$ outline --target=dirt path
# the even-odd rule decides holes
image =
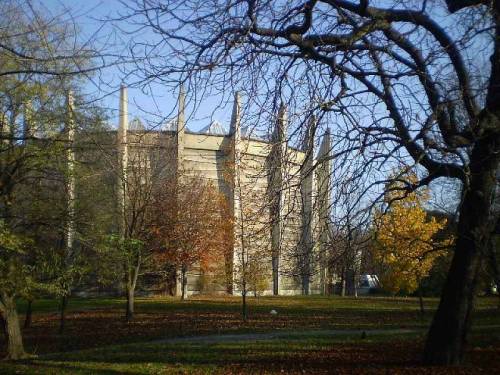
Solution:
[[[193,343],[210,344],[215,343],[238,342],[265,341],[287,338],[292,339],[296,338],[298,339],[311,336],[319,337],[340,336],[362,336],[363,332],[367,337],[371,335],[387,335],[413,333],[421,331],[424,329],[372,329],[370,330],[317,330],[295,331],[279,331],[263,333],[222,334],[218,334],[197,336],[170,338],[151,341],[150,343],[157,344],[184,343]]]
[[[364,334],[367,338],[371,335],[387,335],[412,333],[424,331],[424,329],[381,329],[359,330],[313,330],[295,331],[287,330],[270,332],[258,333],[224,334],[218,334],[167,338],[141,342],[144,344],[174,344],[178,343],[195,344],[207,344],[249,342],[276,340],[284,339],[295,340],[307,337],[359,336],[360,337]],[[62,352],[56,352],[41,354],[36,357],[39,359],[49,359],[68,354],[83,351],[101,350],[119,345],[127,346],[140,344],[138,343],[126,343],[122,344],[115,344],[107,345],[96,348],[81,349]]]

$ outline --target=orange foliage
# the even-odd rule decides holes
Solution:
[[[436,258],[442,254],[442,249],[448,245],[450,241],[436,241],[436,234],[446,226],[446,220],[437,220],[433,217],[429,218],[423,206],[429,195],[426,189],[417,192],[407,193],[402,189],[403,181],[395,182],[388,186],[385,198],[390,205],[385,213],[378,211],[375,216],[375,239],[373,251],[375,260],[381,265],[380,281],[384,289],[395,294],[401,290],[411,293],[416,290],[421,279],[427,276]],[[410,174],[403,177],[410,183],[416,181],[416,176]]]
[[[212,272],[214,268],[223,264],[232,246],[232,221],[227,198],[215,188],[211,182],[198,176],[183,176],[176,181],[167,181],[161,185],[155,194],[150,230],[150,238],[157,262],[167,262],[180,268],[187,269],[198,264],[203,272]]]

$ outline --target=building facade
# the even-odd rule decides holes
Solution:
[[[283,105],[277,114],[275,128],[269,140],[251,138],[241,126],[241,100],[239,94],[235,94],[231,124],[227,133],[219,124],[214,123],[198,132],[189,131],[186,126],[185,115],[185,96],[183,92],[179,93],[177,118],[164,128],[156,130],[144,130],[136,120],[129,122],[127,88],[121,87],[119,121],[116,141],[120,170],[118,181],[118,206],[124,212],[130,198],[137,186],[156,176],[175,179],[180,173],[196,175],[208,180],[226,197],[234,219],[233,254],[231,267],[233,280],[231,292],[235,294],[241,293],[243,274],[250,272],[258,273],[263,280],[262,293],[275,295],[316,294],[325,292],[327,266],[324,255],[329,244],[328,225],[330,198],[330,181],[331,169],[329,133],[324,134],[319,151],[315,153],[313,136],[306,136],[302,149],[290,148],[287,143],[287,127],[286,110]],[[199,281],[203,276],[198,266],[188,271],[187,295],[200,293]],[[141,165],[148,173],[134,176],[129,173],[131,165]]]

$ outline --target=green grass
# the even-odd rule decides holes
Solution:
[[[318,296],[290,296],[270,297],[248,298],[249,306],[258,310],[269,307],[281,307],[291,311],[335,309],[368,310],[382,311],[386,310],[395,311],[415,311],[419,309],[418,299],[410,297],[378,297],[370,296],[358,297]],[[194,297],[185,301],[181,301],[174,297],[164,297],[160,298],[140,297],[136,298],[137,309],[147,311],[172,311],[180,308],[191,311],[217,310],[221,309],[239,311],[241,302],[239,297]],[[125,298],[86,298],[72,297],[67,311],[75,311],[88,309],[113,308],[121,308],[125,306]],[[35,300],[36,312],[54,312],[58,310],[59,301],[52,299]],[[481,297],[477,299],[476,308],[481,309],[495,308],[498,303],[498,298],[492,297]],[[438,302],[438,298],[424,298],[426,308],[436,309]],[[18,306],[21,313],[25,312],[26,302],[20,299]]]
[[[64,354],[48,355],[42,358],[22,363],[10,364],[4,367],[5,373],[37,373],[42,370],[51,373],[69,374],[74,373],[127,373],[148,374],[162,372],[190,372],[197,371],[208,373],[226,368],[229,364],[234,367],[243,365],[247,366],[266,363],[270,364],[289,359],[300,354],[311,352],[320,352],[330,348],[334,345],[344,345],[360,343],[359,335],[339,338],[331,337],[302,336],[298,337],[291,334],[287,339],[240,343],[202,344],[193,343],[173,344],[141,344],[119,345],[96,350],[88,350]],[[364,339],[363,344],[376,343],[387,341],[386,335],[377,334]],[[399,337],[406,339],[414,339],[419,336],[415,334],[406,334]]]
[[[302,372],[328,372],[334,367],[350,372],[363,366],[377,370],[386,369],[416,368],[424,336],[437,304],[437,299],[425,299],[427,311],[424,317],[420,317],[418,301],[413,298],[362,297],[351,298],[310,296],[306,297],[265,297],[249,299],[249,322],[242,322],[240,299],[233,297],[199,297],[184,301],[172,298],[137,298],[135,322],[128,324],[122,319],[125,300],[118,298],[101,298],[93,299],[71,298],[68,310],[67,328],[63,335],[57,334],[57,300],[36,300],[33,327],[24,332],[26,345],[29,351],[40,355],[37,360],[14,363],[0,363],[0,373],[36,373],[63,374],[84,373],[109,374],[124,373],[145,374],[191,372],[207,373],[214,372]],[[494,348],[470,352],[471,365],[485,367],[489,373],[492,365],[489,355],[500,355],[500,316],[495,298],[479,298],[475,315],[475,328],[472,347]],[[154,340],[184,336],[267,331],[282,331],[287,335],[274,340],[251,342],[192,343],[186,342],[155,344]],[[411,333],[371,334],[362,340],[358,332],[346,335],[325,334],[324,330],[341,329],[391,329],[396,328],[412,329]],[[278,310],[278,316],[271,316],[270,309]],[[24,311],[25,304],[20,302],[20,312]],[[3,339],[0,335],[0,352]],[[318,335],[315,330],[324,331]]]
[[[306,324],[311,316],[316,316],[320,319],[316,326],[335,328],[364,328],[427,327],[438,304],[438,298],[424,298],[426,313],[421,317],[417,298],[365,297],[357,297],[293,296],[295,297],[264,297],[248,299],[248,308],[250,320],[254,319],[269,318],[269,312],[273,309],[278,311],[278,316],[298,320],[306,318]],[[136,298],[136,314],[185,314],[199,317],[204,314],[229,314],[237,318],[241,312],[241,299],[237,297],[196,297],[183,302],[176,298]],[[67,309],[68,313],[87,311],[108,311],[121,312],[125,305],[125,300],[121,298],[71,298]],[[491,313],[498,307],[498,298],[477,298],[476,307],[475,324],[488,325],[500,324],[500,314]],[[58,301],[47,299],[34,301],[35,314],[56,314],[58,310]],[[19,301],[19,310],[21,314],[25,312],[27,304],[23,301]],[[251,329],[265,330],[265,327],[250,326]],[[307,323],[304,328],[312,328]],[[269,328],[275,329],[272,323]],[[244,326],[240,331],[246,331]]]
[[[422,333],[410,333],[394,335],[380,334],[368,335],[364,340],[358,335],[337,337],[325,335],[318,336],[311,333],[307,336],[290,336],[284,339],[241,343],[232,342],[213,344],[185,343],[165,344],[139,344],[119,345],[98,349],[50,355],[28,361],[5,364],[1,369],[4,374],[18,373],[37,374],[43,373],[58,374],[140,374],[258,372],[320,372],[328,373],[335,369],[339,371],[352,371],[369,368],[373,371],[384,372],[388,369],[402,372],[409,369],[415,371],[424,370],[419,367],[414,344],[422,342],[423,337]],[[464,371],[473,367],[478,370],[492,369],[493,358],[469,362]],[[400,348],[411,349],[409,353],[402,352]]]

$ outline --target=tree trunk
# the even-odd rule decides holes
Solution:
[[[6,324],[5,320],[4,320],[2,315],[0,313],[0,328],[4,334],[5,336],[6,338],[7,336],[7,331]]]
[[[464,186],[463,198],[461,206],[454,254],[443,290],[439,306],[434,318],[427,337],[424,352],[424,363],[431,365],[456,365],[461,363],[463,356],[467,336],[471,323],[471,316],[476,288],[478,271],[483,256],[487,250],[492,231],[490,216],[498,166],[498,146],[500,140],[498,135],[484,136],[475,144],[470,157],[470,178],[469,186]]]
[[[183,266],[181,270],[181,290],[182,288],[181,295],[181,300],[185,300],[187,296],[187,271],[186,267]]]
[[[309,295],[309,286],[310,284],[309,275],[303,275],[302,280],[302,294],[305,295]]]
[[[126,271],[126,299],[127,297],[126,306],[126,313],[125,317],[127,322],[131,322],[134,316],[135,300],[135,291],[139,274],[141,263],[142,258],[140,254],[137,255],[134,266],[130,268],[127,264]]]
[[[33,300],[29,299],[28,302],[26,314],[24,324],[24,328],[30,328],[32,323],[32,313],[33,309],[32,308]]]
[[[126,296],[127,300],[126,301],[126,313],[125,317],[127,322],[128,322],[132,321],[134,316],[135,288],[131,285],[127,285]]]
[[[60,311],[60,319],[59,330],[59,334],[62,334],[64,330],[66,317],[65,315],[69,297],[66,295],[65,295],[61,298]]]
[[[357,279],[358,279],[357,275],[357,271],[356,270],[357,266],[358,265],[354,264],[353,275],[353,295],[356,299],[358,296]]]
[[[164,284],[164,295],[167,297],[172,295],[172,292],[171,283],[168,279]]]
[[[420,313],[422,317],[424,316],[425,312],[423,298],[422,292],[420,288],[418,290],[419,305],[420,307]]]
[[[28,356],[24,349],[21,329],[20,327],[18,314],[16,309],[15,298],[7,296],[2,296],[3,306],[1,310],[5,324],[5,328],[7,339],[7,355],[6,359],[15,360],[26,358]]]
[[[246,290],[243,290],[242,293],[242,313],[243,321],[246,322],[247,320],[247,311],[246,294]]]
[[[346,292],[346,273],[344,267],[342,270],[341,283],[341,287],[340,294],[343,298],[345,296]]]

